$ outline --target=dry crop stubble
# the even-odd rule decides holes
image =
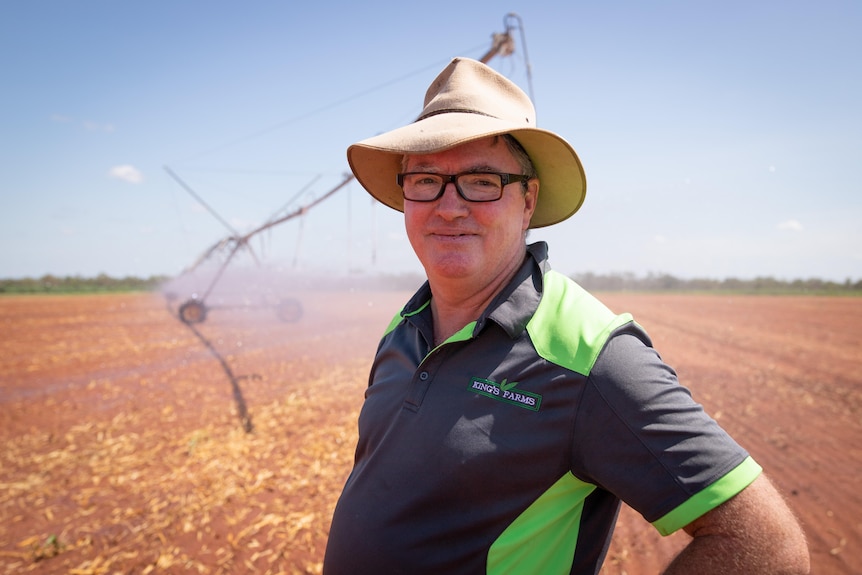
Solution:
[[[299,293],[306,314],[298,324],[285,324],[259,310],[214,312],[199,329],[236,376],[254,431],[243,432],[235,394],[221,364],[193,333],[168,313],[162,300],[153,295],[0,297],[0,317],[8,337],[0,341],[3,424],[0,428],[0,573],[319,573],[331,511],[352,463],[357,418],[376,341],[390,318],[410,294],[402,292]],[[862,573],[861,449],[855,445],[862,428],[860,363],[862,299],[605,294],[601,297],[616,311],[632,311],[696,397],[763,464],[803,522],[810,540],[815,573],[828,574]],[[655,573],[688,538],[681,532],[663,540],[631,510],[624,508],[603,574]]]

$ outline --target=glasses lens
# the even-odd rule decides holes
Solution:
[[[457,183],[463,194],[468,200],[477,202],[490,201],[494,201],[500,198],[502,193],[502,179],[499,174],[489,173],[469,173],[460,175],[457,177]]]
[[[404,173],[402,186],[405,197],[410,200],[419,201],[430,201],[436,198],[443,186],[443,179],[440,175],[428,173]]]

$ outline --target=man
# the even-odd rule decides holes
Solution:
[[[579,210],[585,195],[585,177],[576,153],[562,137],[535,127],[533,106],[523,91],[482,63],[456,58],[429,87],[421,117],[414,123],[350,146],[347,157],[358,181],[379,201],[404,213],[407,235],[429,278],[391,323],[379,344],[360,417],[355,465],[335,510],[324,565],[325,574],[460,573],[597,573],[606,554],[621,499],[638,511],[663,534],[684,528],[694,539],[667,569],[667,573],[807,573],[809,559],[804,537],[794,517],[752,458],[704,413],[651,346],[649,338],[628,314],[616,315],[548,264],[545,243],[526,244],[527,230],[560,222]]]

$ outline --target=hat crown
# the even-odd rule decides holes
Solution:
[[[508,121],[528,127],[535,127],[535,108],[527,95],[515,84],[489,67],[475,60],[464,58],[455,58],[435,79],[426,92],[423,111],[418,120],[445,113],[473,113]]]

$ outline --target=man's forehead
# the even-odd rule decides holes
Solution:
[[[499,138],[491,137],[464,144],[438,152],[426,154],[405,154],[405,161],[412,169],[421,168],[434,168],[444,164],[459,164],[461,169],[478,170],[486,169],[491,170],[500,168],[500,164],[516,160],[506,145],[501,145]]]

